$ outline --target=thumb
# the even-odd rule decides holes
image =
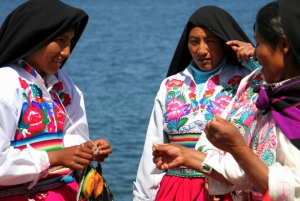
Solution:
[[[159,144],[153,143],[153,148],[152,146],[153,151],[163,151],[165,146],[166,145],[168,144]]]
[[[219,123],[228,122],[226,120],[222,118],[219,114],[216,114],[216,117],[215,117],[218,123],[219,121]]]

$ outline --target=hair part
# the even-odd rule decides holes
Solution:
[[[254,30],[257,25],[257,29],[262,38],[268,42],[271,46],[272,48],[276,48],[281,36],[285,34],[284,33],[281,22],[281,17],[279,11],[279,4],[278,0],[273,2],[269,3],[262,7],[259,11],[256,17],[256,21],[254,25]]]

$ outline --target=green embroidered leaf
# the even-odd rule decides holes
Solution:
[[[175,92],[173,91],[169,91],[168,93],[168,97],[169,96],[173,98],[175,97]]]
[[[244,122],[239,119],[234,119],[234,122],[237,124],[242,125],[243,123]]]
[[[188,118],[181,118],[178,123],[178,128],[182,127],[188,120]]]
[[[206,145],[204,145],[200,146],[197,150],[198,151],[202,152],[202,151],[205,146]]]
[[[232,88],[230,87],[226,87],[228,88],[223,89],[228,92],[232,90]]]
[[[185,97],[182,93],[176,97],[179,98],[177,99],[184,101],[182,102],[186,103],[186,98]]]
[[[29,102],[28,95],[27,97],[26,93],[22,93],[22,95],[24,98],[25,100],[26,98],[26,102]]]
[[[254,93],[254,89],[252,87],[249,89],[248,98],[251,98],[252,97]]]
[[[168,122],[167,127],[169,130],[175,130],[173,129],[177,130],[177,128],[174,124],[170,123],[169,124]]]
[[[257,136],[256,135],[254,140],[256,141],[254,141],[253,150],[257,150],[258,144],[259,144],[259,140]]]

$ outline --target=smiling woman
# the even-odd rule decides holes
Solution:
[[[29,64],[35,69],[37,73],[44,77],[45,74],[53,74],[57,73],[62,64],[63,61],[70,56],[71,50],[71,42],[75,34],[75,28],[72,28],[63,33],[57,37],[51,42],[47,45],[39,50],[25,57],[24,56],[24,61]]]
[[[0,201],[8,201],[43,200],[48,201],[53,200],[62,201],[66,200],[75,201],[78,185],[71,173],[75,170],[81,170],[92,161],[103,162],[112,151],[108,142],[102,139],[98,139],[93,141],[89,140],[89,135],[83,96],[81,92],[66,73],[61,69],[77,43],[88,21],[88,16],[84,11],[67,5],[58,0],[30,0],[18,7],[9,14],[0,29],[0,151]]]

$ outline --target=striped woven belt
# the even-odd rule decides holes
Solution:
[[[182,166],[178,168],[169,169],[166,174],[169,175],[173,175],[183,177],[205,177],[205,175],[199,172],[192,169],[190,169],[184,166]]]
[[[18,185],[9,189],[6,189],[0,190],[0,198],[2,198],[17,195],[24,195],[27,197],[31,194],[35,194],[41,192],[42,192],[59,187],[67,183],[63,181],[62,180],[64,176],[60,176],[62,177],[57,177],[53,179],[52,179],[37,183],[32,189],[28,189],[29,183],[24,184],[22,185]],[[6,186],[4,187],[8,187],[10,186]]]

